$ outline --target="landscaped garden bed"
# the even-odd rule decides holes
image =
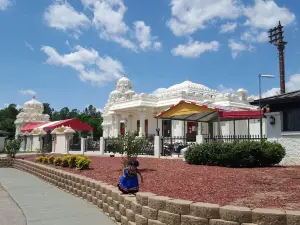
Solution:
[[[212,166],[208,166],[190,165],[181,160],[160,159],[146,158],[140,158],[140,169],[144,178],[144,183],[140,184],[141,191],[154,193],[175,198],[185,199],[200,202],[217,203],[223,205],[228,204],[233,205],[246,206],[251,208],[258,207],[291,209],[300,210],[300,167],[281,167],[259,168],[228,168]],[[78,170],[66,168],[60,168],[69,172],[83,175],[97,180],[116,185],[122,173],[122,160],[118,157],[88,157],[91,161],[90,170]],[[26,160],[35,161],[37,156],[35,155],[28,155],[17,158],[23,158]]]

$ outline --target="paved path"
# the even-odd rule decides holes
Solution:
[[[23,211],[26,217],[28,225],[74,225],[78,224],[87,225],[97,225],[101,224],[106,225],[114,225],[116,224],[104,214],[95,206],[81,199],[63,191],[30,174],[11,168],[0,168],[0,183],[20,207]],[[13,224],[11,223],[8,225],[20,225],[17,223]],[[0,197],[0,203],[2,206],[1,195]]]
[[[0,183],[0,225],[26,225],[26,220],[25,216],[20,208],[17,204],[11,197],[4,188],[3,188]]]

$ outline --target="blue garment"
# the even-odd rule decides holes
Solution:
[[[138,191],[139,189],[138,175],[137,174],[138,170],[137,170],[133,172],[129,172],[129,170],[125,168],[123,176],[121,177],[119,182],[120,188],[124,190],[125,191]]]

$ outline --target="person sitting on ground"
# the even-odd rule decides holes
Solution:
[[[119,181],[118,185],[117,185],[120,191],[124,194],[134,194],[138,192],[139,190],[139,186],[138,175],[140,176],[141,180],[141,182],[143,182],[143,178],[139,170],[138,169],[139,163],[137,160],[133,160],[128,167],[124,169],[123,174]]]

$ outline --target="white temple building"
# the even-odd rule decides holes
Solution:
[[[49,122],[50,116],[46,114],[43,114],[44,108],[43,104],[35,99],[35,97],[33,97],[33,99],[27,102],[25,102],[22,110],[17,116],[17,118],[15,122],[16,130],[15,137],[17,138],[18,136],[21,132],[21,130],[25,125],[30,124],[39,124]]]
[[[126,132],[133,132],[140,136],[152,135],[156,134],[156,129],[159,128],[163,137],[185,136],[196,137],[196,122],[192,121],[155,120],[154,116],[173,105],[183,100],[194,102],[198,104],[208,104],[234,111],[235,110],[253,110],[258,109],[248,103],[254,99],[247,97],[246,89],[239,89],[236,94],[227,93],[223,94],[209,88],[201,84],[194,83],[188,80],[172,86],[168,88],[161,88],[150,94],[140,93],[136,93],[133,88],[130,80],[124,75],[117,83],[116,89],[111,92],[103,111],[103,137],[115,137]],[[249,134],[250,129],[250,135],[257,135],[260,133],[259,120],[255,119],[248,121],[236,121],[235,126],[235,133],[241,135]],[[213,124],[213,135],[219,134],[224,135],[233,135],[233,124],[229,121],[222,121],[219,133],[217,123]],[[201,134],[208,134],[208,128],[207,124],[201,124]],[[263,134],[265,134],[265,126],[263,126]]]

